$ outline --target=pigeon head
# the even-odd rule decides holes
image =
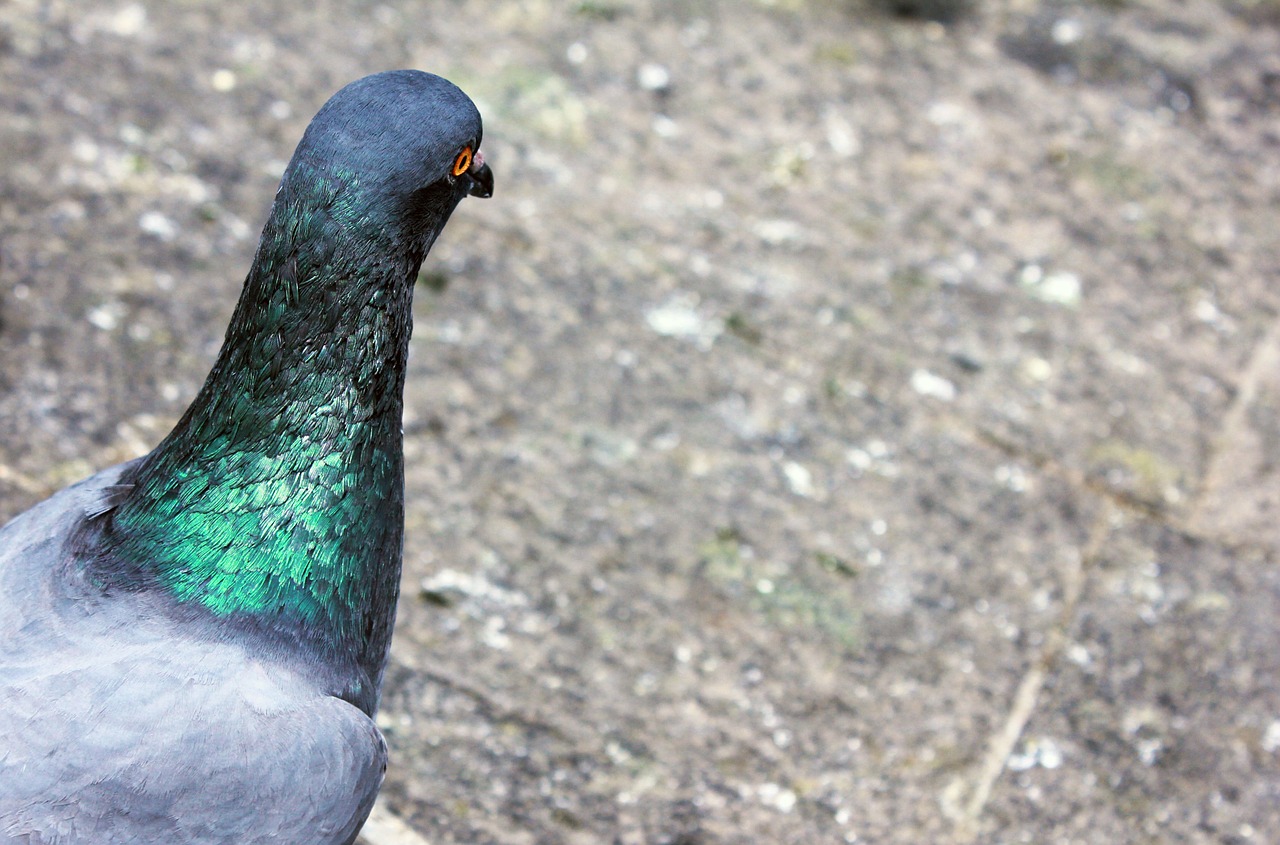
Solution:
[[[272,641],[293,639],[315,649],[329,665],[357,666],[349,695],[371,709],[389,641],[399,577],[403,524],[402,398],[411,327],[413,288],[422,260],[463,197],[492,195],[493,177],[480,152],[482,125],[478,109],[460,89],[440,76],[402,69],[366,77],[339,90],[312,119],[283,176],[220,354],[203,388],[167,439],[124,477],[120,501],[96,520],[84,543],[91,582],[107,591],[151,591],[187,610],[199,608],[241,632],[269,632]]]
[[[367,76],[342,88],[323,106],[310,123],[285,174],[282,189],[294,178],[324,178],[341,188],[335,204],[363,215],[371,207],[437,229],[465,196],[490,197],[493,191],[493,175],[479,150],[483,124],[476,106],[461,89],[439,76],[415,70],[395,70]]]

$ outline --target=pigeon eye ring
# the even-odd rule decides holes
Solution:
[[[468,145],[456,156],[452,169],[452,175],[456,177],[462,175],[468,171],[472,162],[472,148]]]

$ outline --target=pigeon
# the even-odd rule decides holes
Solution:
[[[313,118],[285,171],[217,360],[203,387],[170,434],[150,453],[66,488],[0,527],[0,841],[40,845],[194,844],[351,845],[370,810],[385,772],[388,751],[374,720],[393,627],[403,546],[402,404],[414,282],[424,258],[462,198],[493,195],[493,174],[480,151],[482,118],[468,95],[441,77],[411,69],[369,75],[340,89]]]

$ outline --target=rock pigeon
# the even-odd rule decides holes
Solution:
[[[468,95],[439,76],[404,69],[365,77],[336,93],[312,120],[286,169],[217,361],[198,396],[156,450],[63,490],[0,528],[0,841],[37,845],[351,843],[369,812],[385,771],[386,745],[374,722],[398,596],[403,534],[402,400],[414,281],[425,256],[463,196],[492,196],[493,176],[480,151],[482,119]]]

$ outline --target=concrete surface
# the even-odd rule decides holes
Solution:
[[[773,1],[417,3],[10,2],[0,6],[0,511],[6,518],[70,481],[154,446],[194,394],[218,346],[280,171],[309,116],[339,85],[373,70],[412,65],[451,76],[481,103],[497,196],[463,205],[423,272],[407,396],[408,526],[404,595],[381,721],[394,753],[383,804],[432,843],[1035,843],[1280,842],[1280,213],[1280,9],[1274,0],[906,3]]]

